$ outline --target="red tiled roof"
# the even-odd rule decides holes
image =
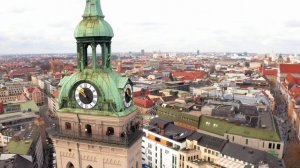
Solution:
[[[30,94],[34,92],[33,91],[36,89],[34,87],[31,87],[27,88],[27,90]]]
[[[171,73],[173,74],[172,75],[175,77],[182,77],[181,80],[192,80],[199,79],[203,79],[205,75],[205,73],[201,71],[187,71],[183,72],[179,71],[175,71]]]
[[[298,85],[294,85],[289,91],[290,95],[295,99],[296,99],[296,97],[300,96],[300,87]]]
[[[288,74],[286,77],[286,81],[290,84],[300,84],[299,81],[300,83],[300,78],[297,78],[291,74]]]
[[[300,64],[281,64],[279,65],[280,73],[289,73],[296,74],[300,74]]]
[[[265,75],[272,75],[277,76],[277,69],[262,69],[262,74]]]
[[[134,98],[134,101],[135,105],[140,106],[146,108],[148,108],[154,105],[154,101],[150,100],[146,98],[139,97],[135,97],[137,98]]]

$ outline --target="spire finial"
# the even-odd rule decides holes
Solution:
[[[100,3],[100,0],[86,0],[86,7],[84,13],[83,18],[90,18],[94,17],[99,18],[104,18],[104,15],[103,15]]]

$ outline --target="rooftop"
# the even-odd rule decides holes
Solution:
[[[33,100],[29,101],[19,104],[21,105],[21,111],[29,111],[29,109],[33,112],[39,112],[39,108]]]
[[[205,135],[197,142],[202,146],[204,146],[217,151],[221,151],[226,143],[227,143],[227,140],[222,139],[207,135]]]
[[[8,152],[11,153],[16,154],[25,155],[29,154],[30,150],[30,147],[32,143],[32,140],[25,140],[27,141],[22,140],[18,141],[16,140],[12,140],[8,143],[7,148]]]
[[[223,120],[206,116],[201,116],[199,127],[199,129],[222,136],[224,136],[225,133],[243,136],[245,137],[254,138],[272,141],[276,141],[277,142],[281,140],[279,136],[276,131],[271,131],[258,128],[254,128],[242,126],[240,126],[230,123],[225,120]]]
[[[280,73],[287,73],[296,74],[300,73],[300,64],[281,64],[279,65]]]
[[[32,157],[27,155],[9,154],[1,154],[0,159],[0,168],[26,168],[33,167],[32,161]]]
[[[230,143],[226,143],[222,151],[222,154],[226,155],[239,160],[242,160],[249,163],[256,165],[263,163],[267,164],[271,164],[270,167],[283,167],[282,164],[283,164],[281,160],[277,158],[272,156],[266,152],[255,149],[232,143],[228,142]]]

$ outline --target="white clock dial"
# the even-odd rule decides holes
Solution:
[[[132,101],[133,97],[133,90],[131,85],[129,84],[128,84],[124,87],[123,92],[123,99],[124,97],[123,101],[126,108],[127,106],[127,108],[131,106],[133,99]]]
[[[88,83],[80,83],[82,84],[78,85],[75,91],[75,97],[76,101],[80,107],[84,108],[85,109],[92,109],[97,103],[98,99],[98,95],[97,91],[94,86]]]

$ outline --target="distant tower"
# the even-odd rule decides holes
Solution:
[[[289,56],[288,56],[286,61],[287,63],[291,63],[291,60]]]
[[[119,56],[117,63],[117,70],[116,71],[120,73],[122,73],[122,61],[120,57]]]
[[[141,51],[141,56],[144,56],[145,54],[145,50],[143,48]]]
[[[132,168],[141,167],[141,138],[143,134],[141,129],[142,121],[137,115],[137,109],[133,103],[133,96],[132,83],[130,79],[126,77],[122,77],[119,73],[114,72],[111,67],[111,40],[114,35],[111,27],[104,19],[100,5],[100,0],[86,0],[86,6],[82,21],[78,25],[74,34],[77,41],[77,67],[78,71],[72,75],[64,77],[60,82],[59,109],[57,112],[59,124],[54,134],[52,135],[57,157],[57,168]],[[88,58],[87,49],[90,45],[92,49],[92,58],[91,63],[88,63]],[[97,61],[97,52],[101,52],[102,60],[102,66]],[[97,46],[101,46],[101,51],[97,51]]]
[[[279,63],[284,63],[284,60],[282,54],[280,54],[277,61]]]

